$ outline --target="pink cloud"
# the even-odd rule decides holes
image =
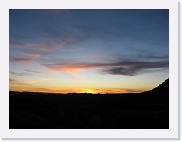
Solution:
[[[38,53],[34,53],[30,55],[37,58],[38,58],[44,55]]]
[[[35,49],[41,51],[51,51],[60,50],[64,49],[64,46],[60,44],[58,44],[55,42],[49,42],[47,43],[31,43],[17,44],[10,44],[10,48],[25,49]]]
[[[29,62],[34,60],[30,58],[29,58],[11,58],[10,60],[14,62]]]

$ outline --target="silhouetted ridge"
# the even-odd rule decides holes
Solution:
[[[151,90],[144,92],[144,93],[157,95],[164,96],[169,96],[169,79],[166,79],[164,82],[157,87]]]

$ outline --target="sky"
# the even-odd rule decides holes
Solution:
[[[10,79],[10,91],[17,91],[47,92],[58,93],[71,93],[75,92],[80,93],[135,93],[152,89],[162,83],[165,79],[169,78],[169,11],[166,9],[79,9],[20,9],[11,9],[9,12],[9,41]]]

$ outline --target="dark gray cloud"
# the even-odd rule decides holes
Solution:
[[[169,66],[169,62],[167,61],[158,61],[156,62],[129,62],[131,63],[127,62],[126,62],[124,66],[119,66],[121,67],[115,66],[116,67],[106,68],[101,71],[108,74],[117,75],[133,76],[147,72],[153,72],[163,69],[167,69]]]
[[[142,69],[141,68],[129,67],[114,67],[116,68],[105,69],[101,70],[105,73],[115,75],[121,75],[132,76],[136,75],[140,73]]]

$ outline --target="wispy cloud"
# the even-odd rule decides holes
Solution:
[[[87,25],[83,25],[79,24],[80,25],[74,24],[72,28],[66,28],[62,29],[62,28],[57,29],[51,28],[46,28],[44,31],[45,35],[47,38],[47,40],[52,42],[55,44],[63,45],[61,46],[65,48],[63,49],[70,49],[71,45],[77,44],[78,43],[85,42],[91,39],[95,39],[99,38],[102,42],[102,40],[105,42],[109,41],[112,39],[116,39],[116,38],[121,40],[123,37],[124,36],[118,33],[115,33],[109,30],[109,28],[107,32],[105,29],[103,29],[102,25],[92,26]],[[75,48],[74,46],[73,48]]]
[[[56,71],[40,71],[30,70],[26,69],[25,71],[29,72],[30,73],[44,74],[54,74],[58,72]]]
[[[88,41],[86,40],[98,38],[103,40],[106,41],[104,42],[109,41],[114,37],[114,39],[117,38],[121,38],[121,35],[117,33],[113,33],[110,31],[106,31],[100,26],[95,27],[93,26],[79,25],[75,25],[71,28],[61,28],[47,27],[41,31],[39,37],[41,37],[43,38],[45,42],[41,42],[41,40],[38,42],[32,42],[33,38],[34,40],[38,40],[33,37],[25,38],[25,37],[19,34],[13,34],[13,35],[10,39],[10,48],[21,49],[31,50],[33,49],[38,51],[36,52],[41,52],[41,51],[45,52],[61,50],[69,50],[77,48],[81,48],[78,46],[71,46],[82,42]]]
[[[34,80],[30,80],[26,82],[26,83],[31,85],[42,82],[53,80],[54,79],[45,78],[44,79]]]
[[[116,93],[137,93],[145,91],[142,89],[138,89],[124,88],[111,88],[107,89],[103,88],[104,89],[95,89],[94,88],[95,92],[100,93],[105,93],[103,94],[108,93],[113,93],[111,94]]]
[[[10,43],[10,48],[21,49],[30,49],[28,50],[32,49],[36,49],[38,51],[45,51],[54,50],[54,47],[58,48],[56,47],[58,46],[53,46],[53,44],[51,43],[36,43],[27,42],[23,43],[19,43],[21,44],[17,43],[16,44],[14,43]]]
[[[37,58],[44,56],[42,55],[44,54],[36,53],[32,53],[34,54],[30,54],[30,56]]]
[[[119,61],[121,62],[107,63],[84,63],[60,64],[42,64],[46,67],[53,70],[63,72],[67,72],[72,74],[76,72],[81,70],[85,70],[90,69],[97,68],[101,69],[101,72],[104,73],[115,75],[124,75],[131,76],[143,73],[150,69],[160,69],[168,68],[169,64],[169,62],[167,61],[157,61],[149,62],[151,61],[146,62],[138,61]],[[152,70],[154,71],[156,70]]]
[[[10,41],[10,45],[19,45],[23,43],[28,42],[26,41],[30,38],[26,36],[18,33],[12,32],[10,30],[9,39]]]
[[[26,85],[27,85],[27,84],[21,81],[14,79],[10,78],[9,80],[9,84],[12,85],[12,84],[17,85],[22,85],[20,86]]]
[[[11,60],[9,61],[16,62],[30,62],[34,60],[30,58],[20,58],[14,57],[9,59]]]
[[[10,71],[10,75],[17,76],[30,76],[35,75],[31,73],[19,72]]]

